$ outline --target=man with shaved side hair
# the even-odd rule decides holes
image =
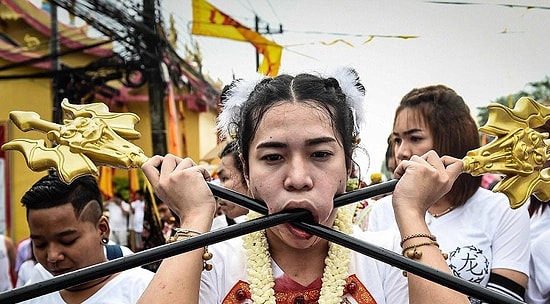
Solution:
[[[62,182],[55,171],[51,171],[48,175],[42,178],[27,191],[22,199],[22,204],[27,208],[26,212],[34,254],[39,264],[34,267],[43,267],[54,276],[63,274],[107,261],[104,248],[108,244],[110,229],[108,220],[103,214],[102,198],[95,178],[91,176],[81,176],[69,184]],[[36,298],[30,300],[25,303],[106,303],[106,299],[111,303],[135,303],[153,276],[153,273],[142,268],[136,268],[103,277]]]

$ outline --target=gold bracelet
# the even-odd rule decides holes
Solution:
[[[435,236],[431,234],[423,233],[416,233],[418,234],[413,234],[406,236],[402,239],[400,243],[400,246],[401,248],[406,241],[414,238],[423,237],[429,238],[431,240],[435,242],[437,240]]]
[[[175,228],[175,233],[173,236],[169,237],[166,243],[172,243],[181,240],[188,239],[195,236],[197,236],[203,234],[199,232],[194,230],[182,228]],[[208,251],[208,246],[204,246],[204,252],[202,256],[203,262],[203,270],[209,271],[213,269],[213,265],[206,262],[212,259],[213,255],[212,253]]]

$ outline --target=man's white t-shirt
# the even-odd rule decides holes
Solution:
[[[94,294],[83,302],[83,304],[135,304],[155,274],[148,270],[137,267],[119,273]],[[25,304],[53,304],[66,303],[61,296],[59,291],[57,291],[52,293],[23,302]]]

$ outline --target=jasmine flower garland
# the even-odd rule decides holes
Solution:
[[[276,304],[274,292],[274,282],[270,255],[265,230],[256,232],[243,236],[243,245],[247,252],[247,270],[248,280],[250,285],[251,297],[254,303]],[[329,242],[329,247],[328,254],[325,260],[325,266],[322,279],[322,285],[320,293],[319,304],[332,304],[341,302],[348,273],[348,267],[350,260],[350,249]],[[349,208],[339,208],[336,217],[333,228],[348,235],[352,233],[352,216]],[[247,216],[248,220],[257,218],[262,215],[251,211]]]

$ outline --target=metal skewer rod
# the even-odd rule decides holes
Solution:
[[[308,232],[345,247],[375,259],[399,268],[403,270],[420,276],[431,281],[476,298],[486,303],[501,304],[519,304],[524,303],[496,292],[454,276],[440,271],[431,267],[403,256],[390,250],[377,246],[350,236],[322,225],[302,222],[293,224]]]
[[[368,186],[364,188],[336,196],[334,200],[334,208],[340,207],[378,195],[392,192],[394,190],[398,180],[394,179],[389,181],[384,182],[374,185]],[[207,183],[215,197],[216,196],[225,199],[248,209],[249,209],[265,215],[269,212],[264,202],[253,199],[247,196],[210,182]]]
[[[146,264],[212,244],[223,241],[285,222],[302,220],[310,212],[304,211],[274,214],[211,232],[192,238],[146,250],[135,254],[92,266],[52,278],[52,279],[19,288],[0,294],[0,303],[15,303],[73,286],[111,274]],[[368,243],[318,224],[294,222],[297,226],[309,232],[368,256],[423,277],[429,280],[490,303],[508,303],[515,304],[522,303],[461,279],[434,269],[428,266],[406,258],[389,250]]]
[[[130,255],[125,256],[106,262],[94,265],[51,278],[45,281],[35,283],[8,291],[0,294],[0,303],[7,304],[16,303],[47,294],[56,291],[67,288],[122,271],[164,259],[172,256],[190,251],[216,243],[237,237],[286,222],[302,220],[310,216],[310,212],[303,210],[273,214],[217,230],[206,233],[187,239],[153,248]]]
[[[407,258],[387,249],[368,243],[321,225],[301,222],[294,222],[295,225],[312,234],[316,235],[362,254],[420,276],[429,280],[489,303],[502,304],[513,304],[524,303],[487,289],[479,285],[469,282]],[[394,190],[398,180],[394,179],[389,181],[370,186],[357,190],[339,195],[334,199],[334,207],[340,207],[365,199],[378,195],[388,193]],[[227,200],[260,213],[267,214],[267,209],[264,203],[241,194],[222,187],[215,184],[209,183],[213,194]]]

